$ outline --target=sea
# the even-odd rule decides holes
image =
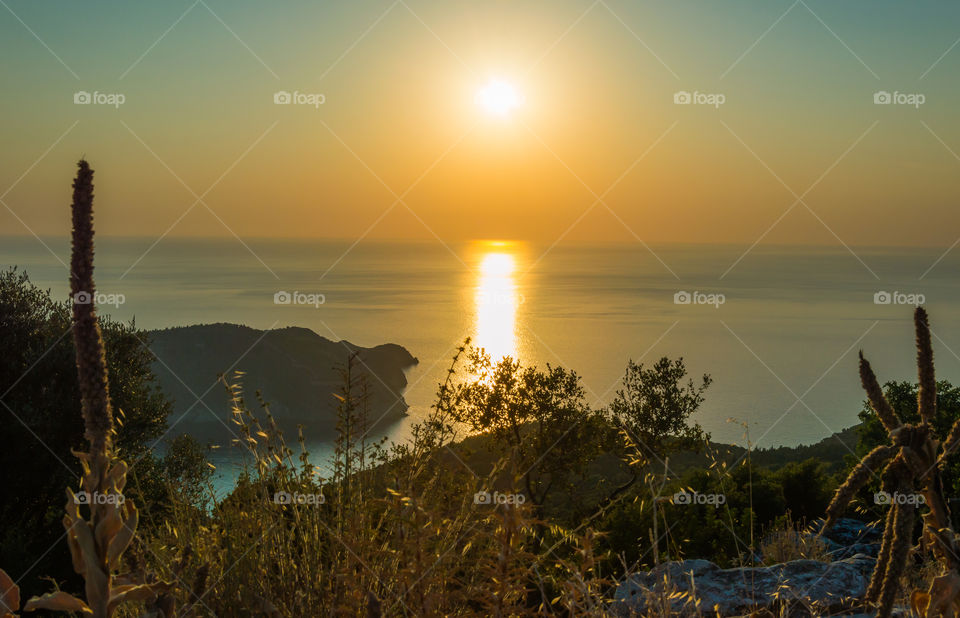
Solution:
[[[97,242],[96,277],[101,312],[144,329],[221,322],[244,324],[261,330],[300,325],[328,338],[370,347],[389,342],[405,346],[420,362],[407,372],[409,416],[397,424],[373,427],[371,436],[400,442],[409,438],[411,425],[426,415],[457,349],[467,338],[496,358],[510,356],[527,365],[568,367],[580,375],[590,404],[604,407],[615,395],[629,360],[649,365],[662,357],[682,357],[694,381],[709,373],[713,381],[695,418],[716,441],[761,447],[810,444],[856,423],[864,398],[858,379],[857,353],[862,349],[882,381],[916,379],[912,311],[919,302],[930,311],[938,376],[960,384],[960,247],[918,248],[748,245],[540,244],[510,240],[478,240],[459,243],[216,238],[105,238]],[[33,282],[67,299],[68,238],[0,237],[0,265],[25,269]],[[224,487],[235,477],[235,456],[222,449],[216,455]],[[329,443],[308,444],[318,462],[330,454]]]

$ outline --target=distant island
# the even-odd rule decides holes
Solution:
[[[258,405],[253,393],[259,390],[287,438],[295,442],[298,425],[302,425],[307,439],[323,439],[331,436],[336,422],[336,400],[333,394],[339,392],[343,383],[339,370],[346,366],[349,356],[356,351],[358,359],[355,370],[367,376],[370,420],[383,427],[404,417],[408,408],[403,392],[407,384],[405,370],[417,364],[418,360],[402,346],[390,343],[366,348],[345,341],[332,341],[307,328],[293,327],[264,331],[237,324],[217,323],[150,331],[151,347],[157,358],[152,367],[161,388],[174,405],[170,425],[177,424],[173,433],[189,433],[199,439],[225,443],[234,437],[231,433],[229,398],[223,385],[215,383],[219,374],[243,371],[242,385],[248,407],[254,411]]]

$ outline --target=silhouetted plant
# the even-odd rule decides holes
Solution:
[[[941,478],[941,466],[960,439],[960,420],[955,425],[943,445],[937,439],[932,423],[936,415],[936,386],[930,330],[926,311],[918,306],[914,316],[916,335],[919,394],[917,423],[903,423],[886,398],[868,361],[860,354],[860,376],[871,406],[888,433],[890,444],[877,446],[858,463],[837,491],[828,509],[823,529],[828,529],[843,512],[858,491],[882,470],[881,489],[890,499],[879,555],[866,595],[866,601],[876,604],[877,616],[891,616],[911,549],[918,500],[900,498],[920,494],[928,511],[923,516],[922,548],[932,553],[939,563],[941,573],[933,581],[927,593],[914,592],[914,604],[924,616],[955,616],[955,602],[960,596],[960,557]]]
[[[26,611],[39,609],[79,612],[98,618],[109,618],[123,603],[134,602],[139,603],[165,617],[174,616],[174,600],[170,593],[173,585],[157,578],[144,570],[129,569],[120,575],[121,558],[135,537],[139,514],[133,502],[125,500],[123,493],[128,469],[126,464],[115,456],[113,445],[114,426],[103,340],[96,313],[93,271],[93,173],[86,161],[81,161],[73,187],[72,217],[73,223],[70,283],[73,308],[72,326],[85,435],[89,445],[87,452],[75,452],[82,468],[80,492],[68,488],[63,523],[74,569],[85,581],[84,599],[59,590],[30,600],[23,606]],[[5,610],[15,610],[11,596],[12,589],[8,586],[3,595]],[[81,505],[87,505],[88,515],[82,513]],[[0,583],[9,578],[3,573]]]
[[[586,403],[584,389],[578,374],[562,367],[547,366],[545,370],[534,367],[526,367],[508,356],[495,362],[481,349],[470,349],[466,375],[452,386],[450,412],[453,419],[468,426],[474,432],[491,434],[494,439],[488,443],[498,454],[516,456],[518,468],[525,472],[522,479],[528,499],[538,512],[552,495],[558,493],[568,502],[575,495],[572,486],[591,459],[599,453],[600,445],[594,437],[602,417]]]
[[[24,272],[12,268],[0,271],[0,391],[4,392],[0,415],[5,443],[0,452],[0,470],[17,470],[3,478],[4,497],[0,501],[0,558],[11,573],[39,573],[56,579],[64,589],[74,589],[82,584],[66,552],[46,551],[62,538],[63,528],[49,525],[62,517],[61,503],[67,486],[76,487],[78,475],[70,450],[87,450],[74,343],[69,331],[72,327],[72,302],[53,298],[50,291],[35,286]],[[106,318],[98,312],[110,381],[110,400],[118,420],[112,442],[115,454],[128,462],[138,461],[129,474],[125,497],[134,501],[143,516],[147,504],[162,504],[166,499],[169,471],[161,457],[152,455],[149,447],[162,437],[171,405],[160,391],[151,370],[152,355],[147,334],[135,326]],[[26,599],[46,591],[48,584],[32,577],[23,583],[22,597]]]
[[[946,380],[938,379],[936,383],[936,413],[931,423],[936,438],[942,442],[946,440],[952,427],[960,417],[960,389]],[[916,423],[920,421],[918,409],[918,395],[919,387],[915,381],[891,381],[883,384],[884,396],[900,420],[907,423]],[[860,456],[865,455],[881,444],[887,444],[889,440],[888,433],[867,400],[858,417],[863,421],[856,429],[858,440],[856,452]],[[960,495],[960,452],[953,448],[946,456],[940,467],[945,490],[948,495],[955,497]],[[951,519],[955,529],[960,525],[960,513],[952,508]],[[869,483],[861,495],[879,490],[878,483]]]
[[[682,357],[674,360],[662,357],[649,369],[630,360],[622,381],[623,388],[617,391],[616,396],[610,405],[610,414],[630,432],[645,450],[652,450],[655,457],[661,461],[671,452],[682,450],[699,450],[710,438],[698,423],[691,421],[691,417],[705,400],[703,394],[713,381],[709,374],[704,374],[698,387],[691,378],[684,384],[687,371]]]

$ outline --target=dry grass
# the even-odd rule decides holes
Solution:
[[[759,551],[764,565],[773,565],[800,559],[808,559],[826,562],[831,562],[826,543],[817,535],[815,530],[807,526],[802,522],[796,522],[791,519],[789,513],[766,533],[760,544]]]

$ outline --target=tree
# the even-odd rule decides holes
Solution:
[[[609,408],[611,417],[625,429],[632,441],[637,443],[641,451],[650,451],[660,460],[672,451],[697,449],[710,438],[698,423],[689,421],[704,400],[703,393],[713,381],[708,374],[703,374],[701,386],[696,386],[693,380],[682,383],[687,373],[682,357],[672,361],[664,356],[649,369],[630,360],[622,382],[623,386],[617,393]]]
[[[0,553],[9,572],[17,579],[25,575],[46,575],[62,581],[77,581],[67,553],[48,550],[63,539],[59,524],[67,486],[76,487],[80,470],[70,451],[86,449],[71,327],[69,302],[59,302],[31,283],[25,273],[10,269],[0,272],[0,424],[3,428],[3,443],[0,453],[3,497],[0,501]],[[118,416],[115,448],[132,466],[131,497],[139,501],[156,498],[136,494],[138,465],[144,474],[157,470],[150,448],[163,433],[171,406],[157,388],[150,366],[153,357],[145,345],[147,337],[132,324],[125,325],[101,317],[112,398]]]
[[[588,462],[598,454],[599,448],[596,432],[601,416],[584,401],[584,389],[577,374],[564,368],[547,365],[546,370],[523,366],[509,356],[495,363],[481,350],[472,350],[469,356],[469,368],[467,379],[453,386],[450,412],[455,421],[467,424],[473,431],[491,434],[487,444],[504,455],[514,455],[514,467],[522,478],[528,499],[539,509],[556,490],[572,488],[577,475],[582,474]]]
[[[776,471],[774,475],[781,485],[786,508],[794,518],[802,522],[811,522],[815,519],[823,516],[830,501],[837,482],[831,478],[826,465],[816,459],[811,458],[803,461],[791,461]]]

